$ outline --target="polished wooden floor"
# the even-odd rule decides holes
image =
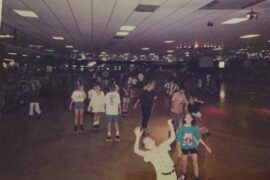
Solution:
[[[86,134],[80,135],[72,135],[73,113],[68,110],[68,100],[58,99],[54,100],[48,99],[42,105],[43,113],[42,117],[38,117],[30,120],[27,116],[27,107],[15,113],[1,117],[0,136],[1,145],[0,150],[0,180],[7,180],[155,180],[155,172],[150,163],[145,163],[142,158],[133,153],[134,136],[133,131],[134,127],[140,124],[140,115],[137,109],[132,111],[127,118],[122,118],[120,123],[121,131],[121,142],[105,143],[106,132],[103,120],[101,132],[95,133],[91,131],[92,116],[87,115],[85,121]],[[203,96],[206,103],[203,107],[202,111],[212,135],[204,140],[212,148],[213,154],[209,154],[201,147],[199,147],[199,163],[201,178],[207,180],[270,180],[270,90],[269,86],[245,84],[225,84],[222,88],[224,98]],[[168,130],[166,123],[168,117],[164,111],[162,99],[152,114],[150,125],[150,132],[158,143],[167,138]],[[174,150],[171,155],[176,163],[177,174],[181,175],[181,163]],[[190,162],[188,179],[193,179],[193,169]]]

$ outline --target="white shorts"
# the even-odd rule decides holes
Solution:
[[[197,118],[203,117],[202,116],[201,112],[196,112],[198,113],[192,113],[192,117],[193,116]]]

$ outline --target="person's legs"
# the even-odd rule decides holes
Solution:
[[[107,136],[106,140],[107,142],[111,142],[112,141],[111,138],[111,120],[108,118],[111,118],[107,116],[106,119],[107,117],[107,123],[108,121],[107,128]]]
[[[76,134],[78,133],[78,128],[79,114],[79,109],[75,108],[74,111],[75,117],[74,124],[73,133]]]
[[[34,104],[34,108],[37,114],[40,115],[41,113],[41,111],[40,106],[38,102],[37,102],[35,103]]]
[[[195,178],[199,178],[199,173],[198,162],[198,158],[197,153],[193,153],[195,154],[191,154],[192,159],[193,163],[194,171]]]
[[[142,109],[142,127],[143,129],[147,129],[148,122],[150,117],[151,111],[151,107],[145,107],[143,108]]]
[[[84,130],[83,126],[84,114],[84,109],[79,109],[79,118],[80,120],[79,131],[81,134]]]
[[[29,105],[29,116],[33,116],[34,114],[34,103],[31,102]]]
[[[115,140],[118,141],[120,141],[120,133],[119,128],[118,121],[117,119],[114,123],[116,132]]]

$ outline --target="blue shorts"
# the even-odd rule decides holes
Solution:
[[[108,123],[117,122],[119,120],[119,116],[117,115],[106,115],[106,120]]]
[[[193,154],[197,154],[197,149],[195,148],[192,148],[188,149],[182,149],[182,153],[185,155],[190,154],[188,153]]]
[[[74,104],[74,108],[77,109],[84,109],[85,108],[85,104],[82,102],[75,102]]]

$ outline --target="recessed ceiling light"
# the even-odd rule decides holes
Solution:
[[[249,20],[249,18],[245,17],[243,18],[235,18],[225,21],[221,22],[221,24],[228,24],[226,25],[231,24],[236,24]]]
[[[71,45],[67,45],[64,47],[69,48],[73,48],[75,47]]]
[[[54,50],[52,49],[47,49],[44,51],[50,52],[54,52]]]
[[[36,56],[36,58],[40,58],[40,56]]]
[[[14,10],[16,9],[12,10],[17,13],[19,15],[24,17],[37,18],[38,18],[38,15],[33,12],[34,11],[22,10]]]
[[[116,33],[116,36],[127,36],[129,33],[130,32],[120,31]]]
[[[29,47],[32,48],[42,48],[43,46],[42,45],[38,45],[30,44]]]
[[[176,41],[172,40],[168,40],[164,41],[165,44],[174,43]]]
[[[23,57],[27,57],[29,55],[26,54],[22,54]]]
[[[14,56],[18,54],[15,52],[9,52],[8,55],[14,55]]]
[[[168,50],[165,52],[172,53],[175,51],[173,50]]]
[[[241,39],[245,39],[258,37],[261,35],[259,34],[250,34],[246,35],[240,36]]]
[[[64,37],[58,36],[53,36],[52,38],[55,40],[64,40]]]
[[[132,31],[137,27],[135,26],[125,25],[120,27],[120,31]]]
[[[151,49],[147,47],[143,47],[142,50],[146,51]]]
[[[14,36],[7,34],[1,34],[0,37],[1,39],[8,38],[14,38]]]

